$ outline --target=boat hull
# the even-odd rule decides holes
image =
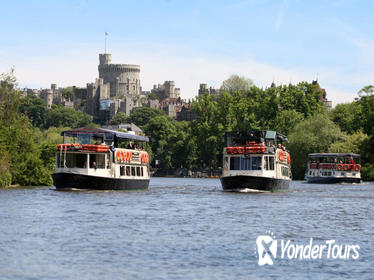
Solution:
[[[133,179],[111,178],[95,176],[67,173],[53,173],[52,176],[56,190],[77,189],[102,190],[143,190],[148,189],[149,183],[149,179]]]
[[[223,190],[228,191],[232,191],[244,189],[252,189],[262,191],[269,191],[288,190],[291,180],[284,179],[280,179],[254,176],[239,175],[237,176],[233,176],[221,177],[221,182]]]
[[[307,182],[310,183],[328,184],[345,183],[359,183],[361,182],[361,178],[356,178],[338,177],[340,178],[332,177],[306,177]]]

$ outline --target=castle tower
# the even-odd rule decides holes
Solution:
[[[46,107],[48,110],[51,109],[53,102],[53,94],[52,90],[48,90],[45,95],[45,99]]]
[[[109,54],[99,54],[99,57],[100,65],[111,64],[111,56],[113,55]]]
[[[121,98],[125,96],[133,96],[140,95],[141,91],[140,81],[139,77],[140,69],[140,65],[122,64],[111,64],[111,54],[99,54],[100,63],[98,67],[99,73],[99,78],[103,78],[104,84],[109,83],[110,85],[110,97]]]

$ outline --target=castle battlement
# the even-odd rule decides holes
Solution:
[[[140,65],[124,64],[104,64],[98,66],[99,71],[120,72],[140,72]]]

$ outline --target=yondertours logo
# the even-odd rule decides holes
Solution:
[[[311,238],[306,243],[302,244],[296,243],[290,240],[277,240],[272,232],[267,235],[259,235],[256,240],[256,246],[257,248],[256,253],[258,257],[258,266],[269,265],[273,265],[276,259],[287,259],[312,260],[325,258],[326,259],[340,259],[345,260],[354,259],[358,259],[360,246],[356,244],[355,245],[349,244],[339,244],[334,240],[327,240],[317,243]]]

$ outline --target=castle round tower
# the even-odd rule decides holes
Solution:
[[[105,83],[110,83],[110,97],[120,98],[124,96],[133,96],[140,95],[141,91],[140,81],[139,77],[140,69],[140,65],[122,64],[111,64],[111,54],[99,54],[100,63],[98,67],[99,73],[99,78],[103,79]]]

